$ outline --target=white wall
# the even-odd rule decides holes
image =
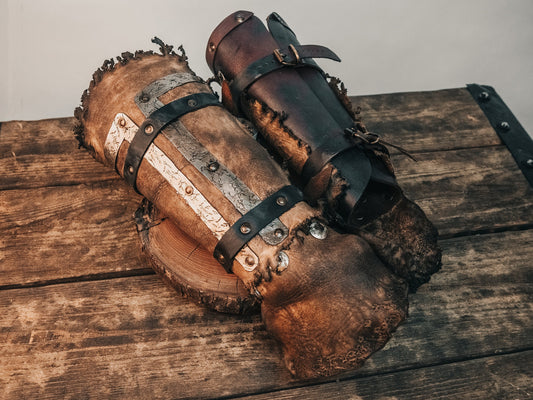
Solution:
[[[184,44],[192,69],[205,78],[210,75],[204,59],[205,44],[212,30],[228,14],[239,9],[251,10],[263,20],[272,11],[277,11],[296,32],[302,44],[321,44],[329,46],[343,58],[342,64],[326,61],[320,63],[329,72],[344,79],[351,95],[439,89],[464,86],[467,82],[493,85],[528,131],[533,132],[533,0],[432,0],[300,1],[176,0],[0,0],[0,47],[3,51],[0,66],[0,120],[45,118],[71,115],[96,68],[107,58],[138,49],[158,49],[149,41],[155,34],[169,44]]]

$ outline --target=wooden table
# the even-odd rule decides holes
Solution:
[[[368,126],[392,142],[409,149],[419,161],[415,163],[399,153],[392,155],[401,185],[439,228],[443,253],[443,269],[410,298],[410,315],[386,347],[369,359],[363,368],[338,378],[307,382],[293,379],[283,365],[280,349],[264,329],[260,316],[234,316],[214,312],[192,302],[164,284],[143,259],[132,215],[141,200],[116,174],[94,161],[77,143],[72,135],[73,118],[3,122],[0,129],[0,226],[0,395],[1,399],[74,398],[78,399],[189,398],[297,398],[360,399],[382,398],[421,399],[533,399],[533,328],[532,297],[533,191],[472,96],[465,88],[438,91],[354,97]]]

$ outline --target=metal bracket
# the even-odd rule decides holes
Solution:
[[[506,145],[529,184],[533,187],[533,140],[525,130],[510,110],[497,93],[493,87],[485,85],[472,84],[468,84],[467,88],[486,116],[492,126],[504,144]]]

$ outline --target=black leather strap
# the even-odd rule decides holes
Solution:
[[[143,158],[148,148],[155,138],[165,126],[188,113],[212,105],[220,105],[217,97],[210,93],[196,93],[169,103],[150,114],[137,131],[129,146],[125,161],[123,173],[127,182],[137,190],[136,183],[137,173]]]
[[[257,80],[263,76],[279,69],[287,67],[296,67],[307,66],[317,68],[319,67],[314,63],[309,63],[304,59],[309,58],[328,58],[340,62],[340,58],[332,51],[326,47],[315,45],[295,45],[280,49],[276,49],[273,53],[253,62],[235,77],[229,85],[234,99],[239,99],[242,93]]]
[[[289,210],[297,203],[303,200],[303,193],[293,185],[289,185],[282,188],[275,193],[265,199],[259,204],[244,215],[236,222],[232,226],[222,237],[219,241],[214,250],[214,256],[221,265],[225,268],[228,273],[232,271],[233,259],[242,248],[269,223]]]

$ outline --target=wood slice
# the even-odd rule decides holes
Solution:
[[[153,269],[168,283],[180,293],[197,301],[216,311],[237,314],[249,314],[259,311],[259,304],[255,297],[250,295],[242,282],[236,275],[227,273],[211,254],[196,241],[182,231],[169,219],[162,215],[152,203],[145,198],[135,214],[135,219],[144,254],[149,261]]]

